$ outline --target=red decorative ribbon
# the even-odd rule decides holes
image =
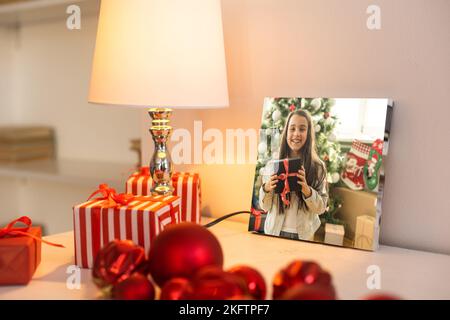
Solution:
[[[173,205],[172,203],[168,203],[170,208],[168,209],[170,210],[169,212],[171,219],[171,223],[169,224],[175,224],[177,222],[176,219],[175,213],[173,209]],[[164,228],[163,223],[162,225],[163,220],[162,216],[158,216],[158,221],[160,226],[160,230],[163,230]]]
[[[150,171],[148,166],[145,166],[141,167],[140,171],[140,175],[145,176],[150,176]]]
[[[25,216],[23,216],[11,222],[4,228],[0,229],[0,239],[5,237],[8,236],[25,236],[30,237],[37,241],[53,246],[58,247],[65,248],[63,245],[50,242],[42,239],[34,235],[29,233],[29,231],[32,225],[32,221],[29,217]],[[18,228],[14,228],[14,225],[20,222],[26,225],[26,227]]]
[[[290,189],[288,179],[289,176],[297,176],[297,174],[296,172],[292,173],[289,173],[289,170],[288,159],[284,159],[283,162],[284,167],[285,169],[285,173],[280,174],[277,178],[280,180],[284,181],[284,188],[281,194],[281,196],[282,200],[285,205],[289,205],[290,203],[290,201],[286,198],[286,194],[290,192]]]
[[[103,196],[95,199],[102,200],[106,201],[102,203],[102,207],[109,208],[115,208],[128,205],[131,201],[150,201],[154,202],[165,203],[164,202],[153,199],[149,196],[135,196],[132,194],[117,194],[116,190],[110,187],[106,184],[99,185],[99,189],[92,193],[88,199],[88,201],[92,199],[95,195],[100,194]],[[170,207],[170,214],[172,222],[170,223],[176,223],[176,217],[174,212],[172,203],[168,203]],[[162,220],[159,216],[159,222],[162,230]]]
[[[99,189],[92,193],[88,199],[88,201],[98,194],[103,196],[95,199],[100,200],[104,200],[106,201],[101,205],[107,208],[119,207],[121,205],[128,205],[131,201],[136,200],[134,195],[130,194],[118,194],[115,189],[111,188],[106,184],[100,184]]]
[[[259,230],[259,229],[261,225],[261,219],[262,221],[261,215],[265,212],[257,210],[252,207],[251,209],[251,213],[255,218],[254,230],[256,231]]]

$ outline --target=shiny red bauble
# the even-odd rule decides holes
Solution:
[[[364,297],[363,296],[363,300],[402,300],[399,297],[391,294],[385,293],[378,293],[376,294],[371,294]]]
[[[184,278],[172,278],[164,284],[161,290],[160,300],[181,300],[185,296],[189,296],[192,292],[192,286],[189,279]]]
[[[280,298],[282,300],[336,300],[336,296],[335,291],[333,286],[315,285],[301,284],[297,284],[291,288],[286,291]]]
[[[95,258],[92,274],[94,283],[100,288],[110,287],[121,281],[125,280],[137,271],[140,271],[146,265],[145,252],[143,248],[134,244],[131,240],[113,240],[101,249],[100,250]]]
[[[161,287],[171,278],[180,277],[189,279],[201,268],[205,266],[217,266],[222,268],[223,264],[223,254],[222,249],[218,240],[209,230],[202,226],[197,224],[186,222],[170,225],[157,236],[151,246],[149,254],[149,270],[155,282]]]
[[[245,282],[250,295],[255,299],[260,300],[264,300],[266,296],[266,284],[264,279],[260,272],[253,268],[248,266],[242,265],[238,265],[240,266],[235,266],[228,270],[227,272],[238,276],[242,278]]]
[[[155,296],[155,289],[153,285],[148,278],[144,275],[139,273],[135,273],[126,279],[118,283],[113,287],[112,292],[112,298],[116,299],[125,300],[154,300]]]
[[[191,280],[192,290],[193,291],[187,292],[182,296],[182,299],[191,300],[223,300],[235,297],[248,295],[248,291],[244,280],[237,276],[226,272],[217,267],[212,266],[208,266],[201,269]]]
[[[239,295],[228,298],[225,300],[255,300],[252,295],[246,294],[248,295]]]
[[[316,262],[295,260],[286,267],[277,272],[273,279],[273,299],[279,299],[288,290],[299,284],[316,285],[320,285],[325,287],[329,286],[333,287],[330,274],[322,269]]]

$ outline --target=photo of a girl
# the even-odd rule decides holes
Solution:
[[[251,211],[248,230],[255,233],[285,238],[372,251],[378,248],[379,229],[385,176],[384,169],[390,134],[390,126],[393,107],[392,100],[381,98],[270,97],[266,97],[263,102],[251,203]]]
[[[303,164],[297,173],[298,182],[300,190],[289,192],[286,196],[288,204],[282,201],[282,195],[274,192],[276,186],[279,181],[277,174],[271,171],[269,162],[265,170],[266,174],[262,178],[262,184],[259,191],[259,205],[267,214],[264,225],[264,234],[278,236],[293,239],[307,240],[312,241],[315,233],[321,224],[319,216],[327,209],[328,193],[326,167],[317,154],[313,122],[308,111],[304,110],[298,110],[289,113],[282,133],[278,159],[289,159],[300,158]]]

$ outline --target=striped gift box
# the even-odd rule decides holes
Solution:
[[[176,196],[156,196],[154,197],[140,197],[126,205],[113,208],[109,208],[102,206],[106,200],[92,200],[73,207],[74,231],[75,253],[75,262],[77,266],[84,268],[92,268],[94,260],[100,248],[115,239],[126,239],[131,240],[135,243],[144,247],[146,252],[149,251],[153,239],[158,234],[169,224],[180,222],[180,198]]]
[[[186,221],[201,224],[201,181],[198,173],[189,173],[177,172],[172,175],[172,184],[174,188],[174,195],[181,197],[181,221]],[[149,195],[151,194],[150,190],[153,184],[152,179],[149,174],[148,167],[143,167],[140,172],[136,172],[129,177],[126,183],[126,192],[135,195]]]

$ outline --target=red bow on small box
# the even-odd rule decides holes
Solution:
[[[29,231],[32,225],[32,221],[29,217],[25,216],[23,216],[11,222],[5,227],[1,229],[0,230],[0,239],[5,237],[8,236],[25,236],[30,237],[37,241],[53,246],[64,248],[64,246],[60,244],[57,244],[44,240],[29,233]],[[14,225],[20,222],[26,225],[26,227],[18,228],[14,228]]]
[[[122,205],[128,205],[131,201],[135,200],[134,195],[130,194],[118,194],[115,189],[111,188],[106,184],[100,184],[99,189],[92,193],[88,199],[88,201],[92,199],[96,194],[100,194],[104,197],[96,198],[99,200],[105,200],[103,206],[107,208],[111,208],[118,207]]]
[[[281,196],[282,200],[285,205],[289,205],[290,203],[290,201],[286,198],[286,194],[290,192],[290,189],[288,179],[289,176],[297,176],[297,174],[296,172],[292,173],[289,173],[289,170],[288,159],[284,159],[283,162],[284,167],[285,169],[285,173],[280,174],[277,178],[280,180],[284,181],[284,188],[281,194]]]
[[[251,214],[256,217],[255,218],[254,230],[258,231],[261,225],[261,219],[262,221],[261,215],[265,212],[258,210],[257,210],[252,207],[251,210]]]

